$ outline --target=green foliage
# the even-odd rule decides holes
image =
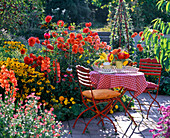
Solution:
[[[156,19],[154,20],[155,22],[153,26],[153,29],[151,29],[147,27],[144,31],[144,36],[147,49],[153,51],[154,49],[154,55],[155,55],[157,60],[161,63],[163,67],[167,69],[167,72],[170,68],[170,38],[165,37],[164,34],[169,34],[170,26],[170,24],[169,23],[165,23],[159,19]]]
[[[28,0],[12,0],[5,1],[7,0],[1,0],[0,3],[0,33],[1,31],[1,34],[4,29],[8,31],[6,32],[9,33],[13,35],[21,35],[23,36],[31,30],[35,28],[37,28],[40,23],[43,12],[43,9],[41,0],[35,0],[37,1],[32,0],[28,1]]]
[[[46,15],[50,15],[53,16],[53,21],[55,22],[59,20],[62,20],[68,23],[75,22],[77,24],[91,19],[90,16],[91,11],[88,6],[88,4],[86,0],[64,0],[66,1],[60,0],[52,0],[50,1],[46,1],[46,3],[45,8],[46,6],[45,13]]]
[[[158,10],[162,10],[160,11],[168,13],[170,12],[170,2],[166,0],[160,0],[157,2]]]
[[[161,79],[159,89],[159,93],[165,95],[169,95],[170,97],[170,72],[166,72],[164,68],[162,72]]]

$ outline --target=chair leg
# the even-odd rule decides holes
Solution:
[[[127,110],[130,104],[133,99],[137,100],[138,104],[140,108],[141,113],[142,111],[141,105],[139,101],[135,96],[134,98],[134,96],[129,90],[129,92],[132,97],[127,106]],[[126,111],[125,114],[126,116]]]
[[[91,118],[86,125],[83,131],[83,135],[84,134],[86,129],[87,129],[87,127],[91,121],[95,118],[101,114],[97,114]]]
[[[81,116],[82,114],[94,107],[94,105],[92,106],[89,108],[88,108],[82,112],[81,112],[77,118],[74,123],[73,128],[75,128],[75,126],[78,120]]]
[[[156,99],[157,98],[157,94],[154,99],[151,94],[149,93],[151,92],[148,92],[150,96],[153,100],[149,107],[148,111],[147,112],[147,120],[148,118],[149,112],[151,108],[153,103],[156,102],[157,103],[159,108],[160,108],[160,105]]]
[[[122,99],[118,99],[118,100],[121,104],[125,110],[125,112],[127,112],[129,116],[136,126],[137,126],[137,125],[133,118],[130,114],[129,112],[121,100]]]

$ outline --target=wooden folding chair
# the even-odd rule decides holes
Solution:
[[[148,58],[146,59],[140,59],[139,66],[139,71],[144,73],[145,75],[152,76],[158,76],[158,80],[157,84],[156,84],[152,82],[148,82],[147,81],[148,85],[144,91],[144,93],[148,93],[153,101],[151,103],[149,106],[149,109],[147,111],[147,119],[149,114],[150,108],[151,108],[153,103],[155,102],[157,103],[159,108],[160,108],[160,104],[159,103],[156,99],[158,95],[160,80],[161,76],[161,72],[162,68],[160,63],[158,63],[156,59],[152,59]],[[127,108],[129,107],[130,103],[133,99],[133,98],[136,99],[140,107],[140,109],[142,112],[141,108],[141,104],[137,98],[135,98],[131,92],[131,90],[129,90],[129,92],[132,97],[132,98],[129,102]],[[151,93],[152,92],[155,90],[157,90],[155,97],[152,96]]]
[[[81,113],[80,114],[75,121],[73,128],[75,127],[76,123],[83,113],[84,113],[89,110],[93,111],[95,114],[88,122],[85,127],[83,131],[83,135],[84,134],[87,127],[91,121],[95,118],[99,117],[100,119],[100,121],[96,124],[98,125],[101,121],[103,126],[104,126],[104,124],[103,119],[106,118],[113,124],[115,131],[115,133],[117,133],[117,129],[115,125],[111,119],[107,116],[108,110],[109,112],[112,107],[112,105],[114,101],[115,100],[119,101],[125,109],[126,111],[129,115],[133,121],[134,122],[133,118],[131,116],[127,110],[125,106],[121,100],[119,96],[120,95],[122,95],[119,92],[107,89],[96,89],[92,90],[92,83],[90,79],[90,71],[89,69],[79,65],[77,65],[76,68],[77,73],[79,82],[80,89],[82,101],[87,108],[86,110],[85,110]],[[104,102],[107,103],[107,104],[101,112],[98,108],[97,105],[97,104],[102,103]],[[81,85],[85,86],[91,89],[83,91],[82,90]],[[87,100],[87,99],[91,101],[93,105],[92,106],[88,106],[86,102]]]

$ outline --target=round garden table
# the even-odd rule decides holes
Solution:
[[[119,87],[121,86],[125,88],[126,90],[130,90],[134,91],[134,97],[136,97],[140,95],[145,89],[148,85],[144,75],[144,73],[140,72],[133,73],[127,74],[128,73],[115,74],[111,74],[109,73],[105,74],[94,71],[91,71],[90,74],[90,76],[93,86],[98,89],[110,89],[115,87]]]

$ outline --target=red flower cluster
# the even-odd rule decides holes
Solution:
[[[122,60],[120,59],[128,59],[130,55],[129,54],[129,53],[125,51],[121,51],[121,49],[115,49],[111,51],[110,54],[116,55],[115,57],[116,61],[118,59]]]
[[[30,64],[34,63],[33,62],[33,58],[29,58],[27,55],[25,58],[24,56],[24,63],[29,65]]]
[[[63,20],[59,20],[57,23],[57,24],[59,27],[63,27],[64,25],[64,21]]]
[[[57,37],[58,34],[56,32],[52,32],[52,36],[55,37]]]
[[[86,28],[87,27],[90,27],[92,24],[90,21],[89,23],[85,23]]]
[[[54,48],[51,44],[47,44],[47,48],[51,50],[54,50]]]
[[[58,62],[57,61],[58,60],[53,61],[53,70],[56,71],[57,68],[57,77],[59,78],[59,83],[61,79],[60,73],[61,75],[60,67],[60,63]],[[56,80],[56,75],[55,77],[55,82]],[[55,72],[54,75],[55,74],[56,74]]]
[[[48,57],[44,57],[46,58],[42,60],[41,69],[41,71],[45,71],[45,70],[49,73],[51,71],[50,68],[50,58]]]
[[[9,72],[6,68],[5,65],[2,65],[0,73],[0,87],[5,88],[5,94],[7,95],[9,91],[12,95],[13,93],[12,97],[15,97],[16,96],[16,92],[18,89],[14,87],[18,86],[17,81],[15,77],[14,71],[10,70]],[[11,89],[12,86],[10,86],[10,82],[11,83],[13,84],[13,88]]]
[[[137,47],[141,53],[143,50],[143,48],[141,44],[137,44]]]
[[[48,15],[47,17],[46,15],[45,21],[48,23],[52,20],[52,16]]]
[[[75,30],[75,26],[70,26],[67,28],[71,31]]]
[[[38,43],[40,43],[38,36],[37,38],[33,37],[30,37],[28,40],[28,42],[29,46],[33,47],[35,44],[36,43],[40,44]]]
[[[130,38],[135,38],[133,37],[137,36],[138,33],[136,32],[130,36],[132,37]]]

